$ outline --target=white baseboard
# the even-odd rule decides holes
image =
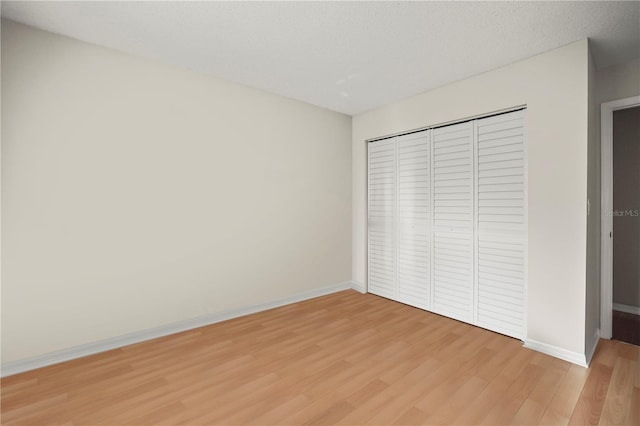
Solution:
[[[640,315],[640,307],[633,306],[615,303],[613,303],[613,310],[637,315]]]
[[[0,377],[4,377],[51,365],[106,351],[156,338],[173,334],[231,319],[275,308],[286,305],[353,288],[353,284],[351,281],[300,293],[280,299],[251,306],[195,318],[110,338],[36,356],[25,359],[3,363],[0,369]]]
[[[590,365],[591,361],[596,350],[599,342],[600,336],[600,330],[596,328],[595,332],[590,341],[587,342],[586,361],[587,365]]]
[[[355,281],[351,281],[351,288],[363,294],[367,293],[366,292],[364,283],[360,283]]]
[[[555,346],[533,340],[527,339],[524,343],[523,347],[530,349],[567,361],[583,367],[588,367],[588,363],[585,354],[571,351]]]

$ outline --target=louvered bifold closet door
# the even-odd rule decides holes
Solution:
[[[430,287],[430,168],[429,130],[402,136],[396,138],[397,150],[397,166],[398,170],[397,179],[397,224],[397,242],[398,246],[397,257],[397,300],[404,303],[424,309],[429,309]]]
[[[437,313],[467,322],[473,322],[473,245],[474,239],[473,174],[473,122],[466,122],[432,130],[434,227],[433,240],[433,289],[432,310]]]
[[[368,268],[368,291],[374,294],[389,298],[395,298],[396,288],[396,254],[395,235],[396,217],[395,213],[396,205],[396,150],[394,138],[368,143],[368,249],[369,257]]]
[[[477,322],[479,326],[521,339],[525,337],[525,295],[526,219],[524,114],[525,110],[477,120],[477,212],[478,234],[477,249],[478,289]]]

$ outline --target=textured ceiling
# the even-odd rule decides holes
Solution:
[[[10,2],[2,1],[2,17],[74,38],[201,71],[347,114],[354,114],[523,59],[587,37],[591,38],[596,66],[601,67],[640,57],[640,2],[235,2]]]

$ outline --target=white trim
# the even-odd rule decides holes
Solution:
[[[300,293],[280,299],[259,304],[195,318],[110,338],[36,356],[25,359],[3,363],[0,370],[0,378],[86,356],[161,337],[181,332],[227,320],[299,302],[352,288],[354,283],[349,281]]]
[[[613,269],[613,217],[610,213],[613,209],[613,111],[640,106],[640,95],[628,98],[607,102],[601,104],[601,304],[600,327],[602,338],[610,339],[612,335],[612,319]]]
[[[640,307],[633,306],[615,303],[613,303],[613,307],[612,305],[613,310],[626,313],[634,314],[636,315],[640,315]]]
[[[583,367],[588,367],[588,363],[585,354],[571,351],[555,346],[533,340],[528,339],[524,341],[524,347],[533,350],[579,365]]]
[[[590,342],[587,342],[586,359],[587,366],[588,365],[590,365],[591,361],[596,350],[599,342],[600,336],[600,330],[596,329],[593,336],[592,337]]]
[[[350,282],[351,286],[351,290],[352,289],[359,292],[363,294],[366,294],[366,289],[365,284],[357,282],[358,281],[352,281]]]

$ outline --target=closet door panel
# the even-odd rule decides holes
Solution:
[[[524,110],[477,120],[477,141],[476,145],[477,167],[476,189],[477,193],[477,270],[478,282],[477,325],[518,338],[525,338],[525,275],[526,239],[525,145],[524,134]]]
[[[524,132],[524,111],[509,113],[374,142],[368,144],[368,234],[369,260],[368,289],[372,293],[521,339],[526,338],[526,261],[527,255],[526,144]]]
[[[395,241],[396,199],[396,151],[394,139],[368,143],[368,251],[369,255],[368,264],[368,291],[374,294],[389,298],[395,298],[396,286],[396,245]]]
[[[473,322],[473,221],[474,215],[473,198],[473,125],[469,122],[432,130],[433,176],[433,291],[432,308],[434,312],[467,322]]]
[[[398,246],[397,259],[398,274],[397,279],[397,300],[410,305],[429,310],[430,288],[430,181],[430,164],[429,131],[400,136],[396,138],[397,152],[398,181],[397,186],[397,213],[398,229],[397,242]]]

